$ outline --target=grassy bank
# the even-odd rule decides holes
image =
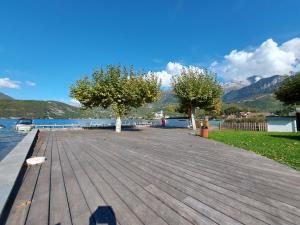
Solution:
[[[281,163],[286,164],[295,169],[300,171],[300,133],[283,133],[263,132],[241,131],[211,131],[208,138],[218,141],[231,145],[255,152],[256,153],[277,161]]]

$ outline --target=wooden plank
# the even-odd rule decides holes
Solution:
[[[95,170],[99,171],[101,175],[111,187],[111,188],[115,190],[123,200],[131,209],[135,214],[143,223],[144,224],[153,224],[151,225],[159,224],[163,225],[162,224],[166,225],[167,223],[161,218],[155,214],[150,207],[149,207],[137,196],[141,196],[136,192],[133,192],[129,187],[119,181],[120,177],[117,178],[111,175],[108,171],[108,169],[111,173],[112,167],[106,168],[107,167],[103,167],[98,163],[96,162],[91,165],[93,165]],[[124,173],[122,176],[125,177]]]
[[[81,166],[78,161],[70,150],[74,148],[70,146],[65,142],[64,144],[68,150],[65,151],[66,154],[72,168],[75,174],[77,180],[80,186],[80,188],[85,197],[86,201],[91,212],[92,212],[90,222],[92,224],[96,223],[96,221],[113,221],[115,217],[115,216],[112,210],[108,210],[108,205],[104,200],[97,190],[91,179]],[[87,162],[81,159],[81,164],[84,166]],[[105,211],[101,210],[100,214],[98,209],[107,209]],[[119,224],[118,220],[117,223]]]
[[[211,224],[216,225],[216,223],[212,220],[198,212],[188,206],[165,192],[161,191],[160,189],[153,185],[148,185],[145,189],[155,196],[167,205],[177,212],[177,213],[185,218],[194,224]]]
[[[181,183],[175,182],[167,179],[169,184],[175,185],[178,189],[204,202],[212,207],[214,207],[225,214],[230,215],[237,220],[243,220],[247,221],[249,218],[248,214],[254,217],[245,224],[250,224],[251,220],[255,224],[259,224],[259,222],[255,222],[253,221],[259,219],[265,221],[272,221],[273,219],[282,221],[281,224],[289,224],[284,220],[280,219],[275,216],[270,215],[256,209],[243,204],[235,200],[212,192],[207,190],[203,190],[199,191],[199,188],[192,188],[185,186]],[[219,203],[224,203],[222,204]]]
[[[48,142],[45,155],[47,159],[43,165],[42,165],[39,177],[37,181],[36,188],[32,199],[32,203],[29,210],[26,222],[27,225],[44,224],[48,224],[49,210],[49,198],[50,178],[50,174],[52,159],[52,152],[53,138],[51,134],[47,132],[48,136]]]
[[[169,178],[165,176],[160,176],[159,174],[161,173],[157,172],[152,173],[151,168],[148,172],[155,176],[159,178],[161,178],[161,180],[167,180],[167,183],[170,184],[172,183],[171,180],[167,179]],[[256,220],[255,219],[255,218],[244,215],[244,218],[248,218],[247,219],[252,221],[255,224],[259,224],[260,222]],[[215,207],[218,207],[222,210],[224,210],[224,208],[228,208],[228,206],[227,206],[220,207],[220,205],[222,206],[222,203],[218,202],[219,203],[214,203],[211,205],[218,205]],[[234,215],[238,215],[240,216],[244,214],[240,214],[237,212],[235,212]],[[140,163],[136,166],[138,167],[145,164],[141,163]],[[134,160],[130,159],[132,160],[128,160],[128,164],[129,163]],[[123,154],[122,157],[123,159],[126,158]],[[143,167],[140,167],[139,173],[140,172]],[[179,188],[177,187],[179,186],[174,185],[174,187],[176,186],[177,190]],[[203,194],[202,198],[206,198]],[[214,201],[211,199],[207,200],[210,201]],[[122,148],[120,151],[121,152],[123,152]],[[235,211],[237,211],[236,209]]]
[[[273,218],[279,221],[282,221],[281,224],[288,224],[288,222],[286,221],[268,214],[264,214],[264,213],[252,207],[243,204],[238,201],[233,200],[228,197],[222,195],[217,192],[212,192],[211,190],[200,187],[192,186],[193,190],[187,187],[188,181],[184,181],[176,176],[171,176],[172,179],[169,180],[168,175],[162,174],[164,175],[158,175],[165,172],[164,171],[155,169],[157,168],[152,167],[148,169],[146,168],[147,162],[138,163],[136,159],[130,158],[128,162],[153,175],[163,180],[167,180],[168,184],[171,184],[178,189],[182,190],[190,195],[194,195],[199,197],[199,193],[202,199],[206,199],[207,203],[208,202],[215,207],[219,207],[221,202],[226,204],[218,210],[224,210],[228,213],[232,214],[237,220],[245,219],[249,224],[249,219],[253,221],[257,224],[260,222],[254,218],[257,217],[266,221],[272,221]],[[237,217],[238,210],[243,210],[244,213],[240,213]],[[216,198],[220,203],[214,202],[210,202]],[[254,216],[250,219],[247,215],[249,213]],[[231,207],[235,208],[235,210],[227,210]],[[206,198],[207,195],[210,196],[210,200]],[[294,219],[294,216],[292,219],[288,218],[286,219],[290,220]],[[123,155],[121,156],[124,158],[127,156]],[[173,179],[177,180],[180,182],[174,181]],[[122,152],[122,149],[119,151]]]
[[[252,194],[246,190],[238,189],[231,185],[223,182],[218,182],[214,179],[210,179],[210,178],[206,176],[202,176],[201,174],[195,173],[185,169],[179,166],[175,166],[164,163],[167,161],[158,160],[156,164],[156,159],[152,158],[150,159],[146,157],[141,155],[140,159],[149,159],[146,161],[150,163],[160,169],[165,170],[176,172],[176,174],[186,178],[196,183],[201,184],[221,192],[222,193],[229,191],[233,191],[238,194],[243,194],[237,196],[237,199],[241,200],[241,198],[245,199],[245,202],[252,203],[252,205],[267,211],[272,214],[274,211],[278,211],[277,208],[282,208],[283,212],[280,211],[280,215],[285,215],[284,211],[288,209],[292,212],[299,215],[300,211],[296,208],[278,201],[273,200],[261,195]],[[262,203],[256,201],[262,201],[260,200],[264,200],[267,202],[264,204],[260,204]],[[286,213],[285,217],[291,217],[292,215]],[[212,184],[216,184],[216,187],[212,187],[211,183]],[[253,196],[257,198],[253,200],[252,201]],[[198,180],[199,177],[202,180]],[[204,179],[205,183],[202,181]],[[272,206],[278,207],[276,208]],[[223,188],[226,187],[226,189]]]
[[[97,188],[98,192],[102,195],[106,203],[107,202],[112,207],[116,215],[116,216],[122,225],[130,225],[134,224],[138,225],[142,223],[128,207],[122,200],[118,194],[114,192],[111,188],[96,171],[92,168],[90,164],[90,160],[86,159],[85,155],[84,155],[79,151],[74,154],[75,158],[80,162],[78,158],[80,153],[80,159],[85,159],[87,162],[84,167],[83,167],[87,174],[89,174],[89,177],[92,177],[92,181]]]
[[[149,174],[137,169],[137,168],[133,167],[125,161],[119,160],[114,154],[110,154],[110,152],[104,150],[98,149],[102,153],[101,157],[106,158],[106,160],[113,164],[115,168],[119,169],[119,170],[124,172],[127,176],[132,178],[135,182],[144,187],[145,187],[152,183],[153,184],[158,185],[163,190],[168,190],[169,193],[170,191],[174,197],[175,195],[177,199],[181,200],[187,197],[187,195],[168,185],[158,179],[157,179]],[[89,145],[95,148],[97,148],[96,146],[91,143],[89,143]],[[142,178],[147,180],[147,182],[140,182]]]
[[[237,148],[233,148],[230,146],[219,143],[213,141],[200,139],[190,135],[186,136],[186,135],[177,136],[179,135],[172,135],[175,137],[173,138],[169,136],[161,135],[157,136],[152,134],[142,141],[144,141],[154,147],[157,142],[163,148],[163,153],[167,153],[168,149],[172,150],[173,145],[170,145],[170,143],[176,143],[176,151],[173,151],[174,155],[181,152],[185,156],[187,152],[192,154],[196,156],[198,155],[200,159],[206,156],[211,156],[209,159],[213,162],[218,162],[219,161],[221,165],[225,163],[229,166],[235,166],[234,170],[238,169],[245,170],[247,173],[249,165],[243,163],[253,159],[256,160],[263,159],[265,163],[264,165],[281,165],[271,160],[265,159],[251,152],[247,151],[242,151]],[[279,180],[283,179],[283,182],[293,182],[294,176],[292,179],[286,180],[286,176],[279,175],[280,176],[273,176],[277,174],[272,172],[265,175],[264,179],[277,178],[275,179]],[[140,137],[137,135],[125,137],[129,143],[136,141]],[[262,173],[259,175],[263,175],[268,171],[262,171],[261,166],[256,171]],[[216,157],[215,158],[215,154],[221,154],[223,158]],[[292,175],[297,175],[295,173],[291,174],[288,170],[287,176]],[[252,169],[254,173],[255,168],[251,168],[251,173]],[[185,144],[190,142],[194,144]],[[299,174],[297,174],[298,178],[300,178]],[[121,135],[120,138],[124,138]],[[186,155],[190,157],[190,154]],[[279,169],[283,169],[282,167]],[[226,159],[226,161],[223,160]]]
[[[187,204],[193,208],[194,209],[205,214],[210,218],[217,222],[218,224],[227,225],[242,224],[235,220],[217,211],[209,209],[207,206],[201,202],[194,199],[190,197],[187,197],[183,202]]]
[[[80,188],[76,178],[70,165],[65,153],[65,149],[62,146],[61,141],[58,141],[58,151],[62,169],[63,180],[64,182],[67,195],[68,202],[70,210],[72,222],[72,224],[77,225],[84,225],[84,224],[88,225],[90,224],[90,220],[94,220],[90,218],[92,213],[91,212],[87,205],[85,198]]]
[[[272,178],[270,182],[265,182],[270,180],[270,178],[260,177],[262,172],[255,171],[251,171],[249,167],[245,170],[245,168],[240,167],[232,168],[231,169],[232,165],[223,165],[219,163],[214,162],[215,157],[208,160],[204,157],[186,156],[186,152],[182,151],[182,153],[178,154],[179,150],[175,152],[171,150],[168,150],[168,145],[164,146],[164,153],[159,157],[164,157],[174,159],[179,163],[183,163],[181,164],[186,165],[192,166],[196,168],[206,169],[212,172],[216,172],[223,175],[237,179],[238,181],[242,179],[246,181],[248,180],[252,182],[255,175],[255,186],[260,185],[263,187],[270,188],[270,191],[273,191],[277,189],[279,193],[285,194],[286,192],[290,196],[294,196],[298,191],[298,187],[294,185],[287,185],[292,182],[286,180],[280,183],[279,185],[277,181],[277,177]],[[150,152],[156,151],[159,155],[159,151],[156,149],[149,149]],[[253,176],[249,178],[249,172],[253,173]],[[245,172],[241,173],[241,170],[250,171],[247,173]],[[178,143],[178,148],[181,148],[180,143]],[[279,190],[280,185],[284,185]],[[290,190],[293,194],[293,195],[289,194]],[[282,193],[282,190],[285,190],[285,193]],[[199,162],[202,164],[197,163],[195,159]],[[137,145],[140,143],[134,143]],[[299,181],[294,183],[299,183]]]
[[[148,205],[148,210],[146,209],[140,217],[142,219],[149,219],[149,221],[142,221],[148,223],[146,224],[151,224],[155,220],[156,220],[154,224],[159,224],[158,218],[155,214],[151,214],[150,208],[158,215],[170,224],[191,224],[187,220],[175,213],[170,208],[163,204],[146,191],[140,186],[128,178],[123,174],[119,171],[112,167],[96,154],[90,155],[100,163],[106,166],[99,167],[99,171],[105,173],[106,167],[108,171],[116,177],[122,182],[124,186],[130,189],[133,194],[134,192],[136,196],[144,202],[144,204]],[[132,199],[128,199],[127,203],[129,204]],[[116,185],[112,185],[112,187],[116,187]],[[119,189],[120,193],[123,190]]]
[[[52,224],[72,224],[72,222],[70,214],[68,198],[67,198],[65,186],[62,174],[62,171],[60,159],[59,155],[58,150],[57,140],[54,132],[54,142],[52,146],[52,153],[51,176],[50,196],[49,223]]]
[[[232,209],[231,207],[235,205],[235,202],[230,199],[227,199],[222,201],[214,200],[215,199],[214,195],[209,195],[209,197],[207,197],[207,193],[205,192],[200,192],[191,188],[190,188],[185,184],[175,181],[167,176],[161,174],[161,172],[154,169],[155,168],[150,168],[148,169],[145,162],[141,163],[136,162],[132,162],[137,160],[129,159],[128,159],[127,163],[129,163],[136,166],[139,171],[144,171],[161,180],[181,191],[189,195],[195,196],[205,202],[205,204],[212,206],[211,210],[218,210],[226,213],[237,220],[247,221],[246,225],[247,224],[253,224],[249,222],[252,221],[254,225],[255,224],[261,224],[261,221],[258,220],[253,217],[252,217],[247,214],[239,212],[239,208]],[[227,205],[221,202],[226,202],[226,204],[228,200],[232,202],[231,206]],[[122,155],[122,159],[126,160],[126,156]],[[169,193],[168,190],[164,190],[171,195],[173,193]]]
[[[294,212],[299,214],[299,209],[298,211],[295,207],[291,207],[288,205],[283,203],[282,206],[286,208],[289,208]],[[148,158],[148,162],[152,163],[153,165],[155,159],[153,158]],[[146,157],[146,153],[142,152],[141,151],[141,155],[140,153],[142,159]],[[264,200],[265,198],[267,202],[271,201],[272,203],[272,199],[268,199],[263,196]],[[219,183],[222,184],[224,183],[222,179]],[[205,176],[201,176],[201,178],[202,178],[209,175],[205,174]],[[166,159],[163,161],[165,162],[170,161]],[[244,194],[245,192],[241,191],[241,194]],[[161,160],[159,163],[164,164]],[[270,193],[269,192],[269,188],[267,193],[266,191],[266,194]],[[233,181],[231,180],[227,181],[229,182],[229,183]],[[138,154],[139,153],[135,153],[137,157]],[[197,170],[198,174],[200,170],[200,175],[201,173],[200,169],[198,172]],[[284,198],[282,198],[280,199],[284,201]],[[156,166],[159,166],[159,164],[156,164]],[[261,198],[261,196],[258,196],[258,198]],[[270,211],[275,211],[271,209]],[[181,164],[180,167],[183,167]],[[264,190],[262,190],[264,193],[265,188]],[[248,189],[246,192],[247,193],[248,193]],[[146,151],[149,152],[149,150]],[[195,175],[195,174],[196,173],[192,174]],[[249,185],[245,186],[248,187],[248,186]],[[256,186],[253,187],[256,188]],[[277,203],[280,204],[280,202]],[[162,169],[164,169],[163,167]],[[222,186],[224,186],[223,184]],[[259,188],[258,190],[260,190]],[[172,169],[173,171],[173,168]]]
[[[227,179],[226,178],[222,179],[222,177],[215,177],[211,174],[206,175],[198,171],[194,172],[176,164],[166,163],[166,161],[151,158],[151,163],[159,168],[163,169],[168,168],[168,170],[176,171],[177,174],[181,174],[181,176],[185,176],[190,177],[193,181],[193,177],[202,179],[209,183],[215,184],[216,185],[227,189],[261,202],[268,205],[264,205],[263,208],[267,207],[272,212],[277,211],[277,207],[282,211],[286,211],[290,213],[294,213],[296,215],[300,215],[300,210],[297,208],[280,201],[281,200],[273,200],[275,199],[279,199],[277,195],[266,192],[262,194],[258,191],[256,191],[260,189],[255,189],[255,187],[252,189],[244,185],[234,184]],[[289,213],[287,216],[289,217]],[[276,208],[273,207],[276,206]]]
[[[70,224],[94,224],[98,222],[103,222],[105,213],[110,212],[118,224],[126,225],[139,224],[214,224],[296,224],[300,224],[300,198],[297,194],[300,189],[300,174],[272,161],[248,152],[190,135],[184,130],[174,130],[154,129],[149,128],[136,132],[124,132],[118,135],[111,131],[104,130],[74,131],[58,131],[46,133],[49,137],[49,144],[46,148],[47,161],[41,167],[32,199],[32,203],[29,208],[26,224],[41,224],[64,223],[65,217],[69,217],[66,222]],[[60,212],[49,209],[49,205],[53,207],[58,196],[62,196],[64,207]],[[28,171],[24,183],[34,179]],[[16,196],[19,198],[27,193],[22,191]],[[241,124],[240,129],[245,129],[248,124]],[[34,185],[28,185],[29,189],[34,190]],[[52,142],[52,134],[58,137]],[[55,198],[52,192],[59,190]],[[55,188],[53,183],[60,183]]]

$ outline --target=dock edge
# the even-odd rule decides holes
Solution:
[[[39,129],[33,129],[23,138],[21,142],[20,142],[4,157],[0,163],[0,222],[5,221],[8,213],[7,210],[13,202],[14,196],[18,190],[19,183],[21,182],[26,169],[23,165],[27,157],[31,152],[34,146],[38,136]]]

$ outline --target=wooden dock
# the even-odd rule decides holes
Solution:
[[[189,130],[175,129],[145,128],[139,131],[127,131],[117,134],[109,130],[41,131],[33,152],[34,156],[46,156],[47,160],[43,165],[27,168],[23,179],[6,219],[6,224],[14,225],[33,224],[51,224],[55,225],[74,224],[82,225],[87,224],[129,225],[150,224],[156,225],[165,224],[175,225],[206,224],[225,224],[229,225],[242,224],[280,224],[284,225],[295,224],[300,224],[300,173],[280,164],[250,152],[239,149],[191,135]]]

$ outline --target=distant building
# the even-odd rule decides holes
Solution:
[[[272,114],[268,112],[240,112],[240,118],[249,118],[261,116],[266,117],[266,116],[270,116]]]
[[[163,110],[159,111],[161,112],[156,112],[154,115],[155,119],[162,119],[164,116]]]
[[[292,116],[268,116],[266,117],[267,121],[267,127],[268,132],[296,132],[298,131],[297,126],[296,117]]]

